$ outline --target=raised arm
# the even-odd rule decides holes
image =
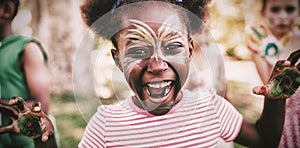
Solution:
[[[254,88],[253,91],[256,94],[265,96],[264,108],[261,116],[259,120],[255,124],[245,120],[243,123],[241,130],[238,136],[235,141],[239,143],[247,146],[256,147],[277,147],[280,141],[281,135],[283,128],[284,121],[285,115],[285,105],[286,99],[293,95],[299,86],[300,84],[300,73],[298,69],[300,69],[300,65],[299,64],[295,66],[295,62],[296,63],[300,57],[300,50],[296,50],[298,51],[293,52],[287,60],[278,61],[275,66],[275,67],[267,84],[263,86]]]
[[[263,84],[267,83],[269,78],[270,77],[273,66],[274,65],[272,65],[267,62],[266,63],[266,59],[260,55],[256,53],[252,52],[251,55],[252,60],[255,64],[257,71],[260,77],[262,82],[263,82]]]

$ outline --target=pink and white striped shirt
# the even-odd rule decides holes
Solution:
[[[108,147],[215,147],[219,137],[223,138],[226,142],[232,141],[236,138],[241,128],[243,117],[233,106],[220,96],[217,96],[214,90],[209,90],[201,93],[195,93],[184,91],[182,100],[173,107],[167,114],[160,116],[155,116],[150,114],[146,111],[136,107],[130,98],[120,102],[115,105],[101,105],[89,122],[86,128],[82,139],[78,146],[81,148]]]

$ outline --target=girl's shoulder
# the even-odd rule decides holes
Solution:
[[[183,93],[184,100],[189,101],[196,102],[201,101],[199,102],[207,100],[208,101],[214,100],[216,98],[222,98],[221,96],[217,95],[216,90],[213,88],[209,88],[207,89],[203,89],[195,91],[184,90]]]

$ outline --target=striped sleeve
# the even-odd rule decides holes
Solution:
[[[82,138],[78,146],[80,148],[100,148],[105,147],[105,108],[104,106],[100,106],[99,105],[98,110],[93,116],[88,123],[86,127]]]
[[[219,120],[220,128],[220,132],[221,136],[226,142],[230,142],[234,140],[235,140],[239,133],[242,125],[243,120],[243,116],[226,100],[223,98],[219,96],[218,96],[213,97],[213,98],[217,112],[217,116]]]

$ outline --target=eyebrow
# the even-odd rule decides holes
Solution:
[[[130,19],[131,25],[135,27],[134,28],[130,28],[124,37],[124,38],[126,41],[125,45],[127,46],[131,44],[135,43],[148,46],[155,45],[158,39],[162,41],[165,40],[163,41],[171,40],[179,38],[183,38],[183,32],[180,31],[176,29],[177,28],[173,26],[176,24],[170,24],[170,25],[164,22],[164,23],[161,24],[156,33],[150,26],[144,22],[140,21],[141,20]]]
[[[173,25],[163,24],[162,25],[159,29],[158,32],[158,36],[159,38],[163,38],[167,40],[171,40],[175,38],[182,38],[183,36],[183,34],[182,36],[183,32],[176,29]]]
[[[132,44],[137,44],[135,43],[148,46],[151,46],[151,42],[150,40],[152,39],[148,39],[141,37],[137,37],[140,35],[135,35],[133,36],[124,38],[126,39],[126,44],[124,45],[128,46]],[[178,31],[174,31],[174,30],[169,32],[166,34],[161,35],[163,36],[159,36],[160,39],[164,41],[169,40],[178,39],[176,38],[181,38],[183,37],[181,33]]]
[[[182,34],[180,33],[178,32],[180,31],[173,31],[169,32],[167,34],[163,34],[163,35],[159,37],[162,38],[163,38],[167,40],[170,40],[178,38],[182,38]]]
[[[126,42],[125,46],[128,46],[132,44],[139,44],[149,46],[151,46],[151,44],[148,40],[144,39],[143,40],[132,38],[127,38],[128,40]]]

